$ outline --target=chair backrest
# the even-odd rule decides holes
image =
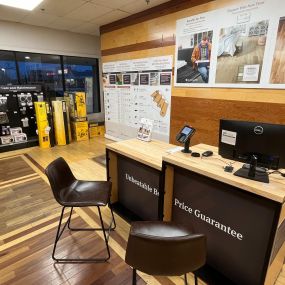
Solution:
[[[204,265],[206,261],[206,237],[202,234],[193,234],[179,237],[167,237],[169,238],[144,235],[130,235],[127,246],[125,262],[134,268],[151,275],[172,276],[179,276],[189,272],[192,272],[198,269]]]
[[[76,179],[66,161],[61,157],[60,157],[55,160],[49,164],[45,170],[45,174],[46,174],[50,183],[53,193],[54,196],[58,203],[62,204],[62,202],[60,196],[60,192],[68,187],[73,183],[77,180]]]

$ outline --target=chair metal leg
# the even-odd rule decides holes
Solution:
[[[133,268],[133,272],[132,277],[133,277],[132,281],[132,285],[136,285],[137,284],[136,279],[137,275],[136,277],[137,273],[136,275],[136,270],[137,269]]]
[[[71,209],[68,221],[67,220],[67,225],[69,230],[72,230],[71,226],[70,228],[71,219],[73,211],[73,207],[71,207]]]
[[[103,233],[106,246],[108,254],[108,256],[106,260],[108,260],[110,257],[110,251],[108,243],[110,232],[109,230],[108,236],[107,238],[106,232],[104,226],[103,220],[102,217],[100,208],[98,205],[97,209],[98,207],[98,211],[100,219],[100,220],[102,227],[102,229]]]
[[[185,285],[188,285],[187,278],[187,274],[184,274],[184,281]]]
[[[195,284],[196,285],[198,285],[198,279],[196,275],[197,274],[194,274]]]
[[[111,212],[112,218],[112,222],[114,223],[114,227],[110,229],[113,230],[116,228],[116,223],[113,211],[113,208],[110,202],[110,200],[108,204]]]
[[[71,207],[71,210],[70,215],[68,221],[68,226],[69,230],[74,231],[102,231],[102,228],[73,228],[70,226],[72,214],[73,212],[73,207]],[[111,232],[109,231],[114,231],[116,227],[116,224],[112,208],[110,206],[110,209],[112,217],[109,225],[108,228],[105,228],[105,231]],[[113,225],[114,223],[114,227]]]
[[[57,243],[59,240],[66,226],[66,223],[64,226],[62,230],[63,231],[60,231],[61,227],[62,220],[65,208],[64,206],[62,209],[62,210],[60,218],[59,223],[57,230],[57,232],[55,240],[52,254],[52,258],[55,260],[58,260],[55,257],[55,252],[57,244]]]
[[[113,227],[112,229],[113,221],[115,225],[116,226],[113,214],[112,215],[112,220],[110,225],[109,228],[105,229],[100,208],[98,205],[98,209],[100,221],[102,227],[100,228],[92,228],[94,229],[89,228],[85,229],[83,228],[75,229],[70,227],[71,217],[72,217],[73,207],[71,207],[70,216],[62,228],[62,221],[64,213],[66,207],[63,207],[62,210],[56,235],[55,241],[52,254],[52,257],[56,262],[61,263],[78,263],[99,262],[106,262],[109,258],[110,260],[110,251],[108,243],[109,235],[110,235],[110,231],[115,229],[115,227]],[[100,258],[78,259],[80,258],[62,258],[60,259],[55,257],[56,247],[59,240],[66,227],[67,227],[71,230],[85,231],[94,231],[98,230],[99,231],[103,231],[104,238],[106,246],[107,252],[108,253],[106,257]],[[106,232],[107,230],[108,234],[107,236]]]

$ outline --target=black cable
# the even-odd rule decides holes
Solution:
[[[285,177],[285,173],[280,172],[282,171],[276,170],[272,170],[274,171],[268,172],[267,171],[268,175],[276,173],[280,174],[282,177]]]
[[[203,158],[211,158],[219,160],[229,166],[232,166],[235,162],[236,164],[236,161],[230,162],[228,162],[217,157],[212,156],[210,157],[205,157],[201,156],[201,160]]]

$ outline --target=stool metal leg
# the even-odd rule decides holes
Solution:
[[[114,229],[115,227],[112,228],[113,223],[113,221],[115,226],[116,226],[113,214],[112,215],[112,220],[110,225],[109,228],[105,229],[102,217],[100,208],[98,205],[98,209],[100,221],[102,228],[92,228],[94,229],[88,228],[86,229],[82,228],[76,229],[70,227],[71,217],[72,217],[73,207],[71,207],[70,216],[62,228],[62,221],[64,213],[66,207],[64,206],[62,210],[58,226],[55,240],[52,254],[52,258],[57,262],[76,263],[99,262],[106,262],[109,258],[110,260],[110,251],[108,243],[109,235],[110,235],[110,231]],[[87,259],[71,258],[62,258],[60,259],[55,257],[56,246],[66,227],[67,227],[71,230],[85,231],[90,231],[90,230],[94,231],[98,230],[103,231],[104,239],[106,246],[107,252],[107,256],[103,258],[91,258]],[[107,237],[106,231],[108,232],[108,236]]]
[[[55,260],[58,260],[55,257],[55,252],[57,244],[57,243],[59,240],[67,224],[68,223],[66,223],[61,231],[60,232],[62,220],[65,208],[64,206],[62,209],[60,218],[58,227],[56,236],[55,240],[52,254],[52,258]]]
[[[194,273],[195,285],[198,285],[198,279],[196,275]]]
[[[107,236],[105,230],[103,221],[100,208],[98,205],[97,209],[98,207],[98,211],[102,227],[102,229],[103,233],[106,246],[108,254],[108,258],[106,259],[107,261],[110,257],[110,252],[108,242],[110,231],[107,238]]]
[[[136,279],[137,275],[136,277],[137,273],[136,275],[136,270],[137,269],[133,268],[133,273],[132,278],[133,276],[132,285],[136,285],[137,284]]]
[[[185,285],[188,285],[187,278],[187,274],[184,274],[184,279]]]
[[[70,226],[72,214],[73,212],[73,207],[71,207],[71,210],[67,225],[68,225],[69,230],[74,231],[102,231],[102,228],[73,228]],[[111,232],[109,231],[114,231],[116,227],[116,224],[112,208],[110,206],[111,215],[112,217],[109,225],[108,228],[105,228],[105,231]],[[114,223],[114,227],[113,225]]]

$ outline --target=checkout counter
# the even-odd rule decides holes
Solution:
[[[282,268],[285,255],[285,179],[278,174],[270,174],[270,184],[245,179],[224,171],[225,165],[231,161],[219,157],[217,148],[202,144],[191,147],[192,151],[201,153],[207,150],[213,151],[213,155],[209,157],[193,157],[188,153],[176,152],[169,155],[166,151],[176,146],[157,141],[143,142],[135,139],[114,143],[107,145],[107,178],[112,181],[112,203],[122,204],[124,208],[144,220],[162,219],[184,224],[192,228],[194,232],[204,233],[207,237],[207,265],[202,273],[207,283],[207,274],[211,274],[210,284],[240,284],[244,285],[273,284]],[[243,165],[239,162],[232,162],[235,170]]]
[[[162,218],[163,195],[159,195],[159,189],[162,189],[162,157],[167,154],[167,150],[177,146],[159,141],[144,142],[137,139],[128,140],[113,143],[106,145],[107,177],[112,183],[112,191],[111,200],[114,210],[126,218],[132,220],[157,220]]]

